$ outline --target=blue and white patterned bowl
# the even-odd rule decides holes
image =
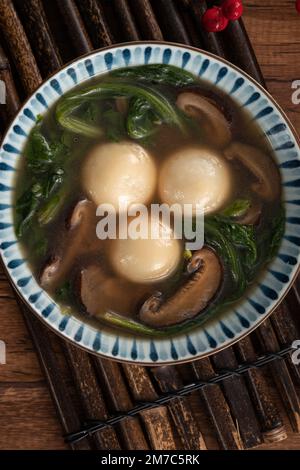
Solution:
[[[17,292],[37,316],[58,333],[89,351],[114,359],[154,365],[164,363],[190,360],[204,356],[230,345],[259,325],[274,309],[289,289],[298,269],[300,256],[300,162],[299,143],[295,132],[279,107],[262,87],[241,71],[227,62],[205,52],[175,44],[143,42],[119,45],[98,51],[75,61],[58,72],[48,80],[32,95],[19,112],[7,132],[0,150],[0,242],[1,256],[11,281]],[[13,226],[13,209],[16,175],[22,150],[29,134],[39,114],[43,114],[66,91],[92,77],[117,68],[153,63],[163,63],[176,65],[206,80],[231,95],[241,106],[246,108],[270,139],[282,178],[283,198],[286,210],[286,229],[278,255],[242,303],[222,317],[213,318],[190,333],[166,339],[150,339],[101,331],[72,316],[63,315],[60,308],[38,284],[32,275],[30,268],[21,251]]]

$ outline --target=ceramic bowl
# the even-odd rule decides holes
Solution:
[[[259,84],[231,64],[204,51],[169,43],[141,42],[118,45],[97,51],[76,60],[59,71],[39,87],[20,110],[6,133],[0,151],[0,246],[2,259],[12,284],[18,293],[35,314],[54,331],[89,351],[113,359],[153,365],[157,364],[181,362],[199,358],[231,345],[257,327],[275,308],[289,289],[298,269],[300,252],[300,163],[299,142],[294,130],[282,111],[272,98]],[[112,333],[98,329],[73,316],[66,316],[46,292],[42,290],[34,278],[16,237],[13,224],[13,209],[16,173],[24,144],[39,114],[43,114],[62,94],[88,79],[117,68],[147,64],[160,63],[176,65],[215,85],[233,97],[239,105],[247,109],[250,114],[270,140],[282,180],[283,199],[286,211],[286,223],[285,232],[278,254],[237,308],[231,310],[222,316],[211,319],[188,334],[184,334],[171,338],[155,339]]]

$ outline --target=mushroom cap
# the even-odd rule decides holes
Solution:
[[[194,253],[187,267],[187,273],[191,274],[178,290],[170,297],[164,300],[163,295],[156,293],[151,295],[149,299],[145,301],[140,310],[140,318],[144,323],[157,328],[164,327],[180,323],[184,321],[192,318],[205,309],[208,304],[218,291],[222,278],[222,268],[218,256],[209,248],[205,247]]]
[[[156,167],[150,154],[142,147],[136,143],[126,142],[120,142],[118,143],[106,143],[95,146],[90,152],[83,166],[82,176],[83,186],[90,198],[98,205],[103,204],[112,204],[117,211],[119,207],[119,201],[129,204],[147,204],[155,191],[156,183]]]
[[[112,240],[110,250],[110,260],[113,270],[120,276],[136,283],[149,283],[162,281],[173,275],[179,265],[182,258],[182,244],[180,240],[174,238],[173,231],[169,226],[160,222],[160,233],[157,239],[151,238],[151,224],[156,218],[148,219],[148,238],[131,239],[133,238]]]
[[[204,129],[206,135],[213,140],[215,146],[219,148],[223,148],[229,144],[232,137],[230,126],[230,124],[223,110],[219,108],[215,100],[211,98],[192,91],[184,91],[179,94],[176,103],[179,108],[189,116],[199,119],[201,127]]]
[[[195,146],[181,148],[171,154],[162,167],[159,178],[159,194],[162,201],[170,205],[175,203],[184,204],[199,204],[203,209],[205,214],[213,212],[219,209],[226,201],[230,196],[232,185],[232,180],[229,165],[219,152],[207,147]],[[196,207],[193,207],[193,212],[196,213]]]

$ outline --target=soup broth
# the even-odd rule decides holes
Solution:
[[[117,70],[85,82],[63,96],[38,120],[27,141],[16,182],[15,228],[25,254],[39,283],[67,313],[81,316],[86,320],[139,334],[156,335],[169,335],[189,330],[212,316],[224,311],[242,298],[277,251],[284,229],[284,215],[281,203],[280,178],[267,137],[241,106],[214,86],[176,67],[158,64]],[[200,204],[204,211],[204,247],[196,251],[185,250],[185,239],[149,240],[98,239],[97,232],[98,223],[107,215],[97,213],[98,204],[111,204],[118,214],[116,228],[120,227],[120,209],[115,206],[121,198],[129,203],[143,204],[149,208],[151,204]],[[168,226],[159,220],[161,228],[173,234],[173,218]],[[127,223],[135,217],[128,216]]]

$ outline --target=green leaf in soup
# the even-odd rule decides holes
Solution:
[[[40,130],[40,124],[37,124],[30,135],[27,145],[25,149],[25,156],[27,163],[28,167],[32,169],[33,173],[43,173],[48,171],[50,166],[53,161],[53,154],[51,150],[50,146],[47,140],[43,135]]]
[[[56,299],[58,302],[62,302],[65,303],[70,302],[73,296],[73,290],[71,282],[68,279],[63,285],[56,289],[55,294]]]
[[[54,189],[46,200],[40,206],[37,213],[37,217],[38,223],[42,226],[46,225],[52,222],[57,216],[64,205],[67,197],[68,197],[70,190],[67,184],[64,181],[64,184],[58,184]]]
[[[129,107],[126,124],[128,136],[134,139],[144,139],[155,133],[159,124],[161,124],[161,121],[157,115],[156,115],[148,101],[142,98],[132,98],[130,102]]]
[[[53,167],[58,168],[59,168],[65,165],[70,155],[70,150],[71,144],[67,145],[62,141],[57,141],[59,142],[54,142],[50,144],[50,148],[52,153],[52,159]]]
[[[112,108],[103,112],[102,116],[102,120],[104,124],[107,138],[110,140],[117,142],[121,140],[125,137],[126,133],[124,118],[116,109]]]
[[[111,82],[102,82],[84,89],[70,93],[61,98],[56,107],[56,118],[59,124],[64,128],[70,131],[90,137],[98,137],[103,135],[103,129],[91,125],[83,119],[74,114],[80,107],[84,103],[101,99],[112,99],[123,96],[129,98],[141,98],[148,102],[153,111],[158,118],[170,125],[177,127],[184,133],[186,133],[186,124],[176,107],[163,95],[157,90],[141,84],[137,85],[133,83],[120,81],[113,81]]]
[[[149,65],[144,65],[135,67],[118,69],[111,72],[110,76],[114,77],[138,80],[155,83],[161,83],[166,85],[170,85],[176,87],[180,87],[192,84],[196,82],[194,75],[184,70],[177,67],[171,65],[159,64],[151,64]]]
[[[112,326],[120,327],[133,332],[133,333],[154,336],[159,336],[166,334],[161,330],[155,329],[134,320],[130,318],[125,317],[116,313],[107,311],[100,315],[99,319]]]
[[[243,225],[236,223],[223,223],[223,229],[227,234],[233,244],[241,249],[245,252],[244,264],[252,265],[256,262],[257,256],[257,247],[255,237],[255,230],[253,226],[249,225]]]
[[[271,260],[277,254],[285,231],[285,212],[283,207],[281,207],[277,216],[273,219],[272,223],[271,238],[269,247],[269,251],[268,260]]]
[[[21,210],[19,205],[17,201],[17,207],[18,219],[17,223],[16,232],[18,237],[22,237],[23,235],[29,227],[36,213],[40,201],[31,194],[33,193],[29,193],[28,198],[28,203],[26,204],[24,203],[23,194],[21,197],[23,201],[20,199],[20,204],[23,206]]]
[[[41,183],[33,181],[31,185],[25,189],[21,195],[17,200],[16,204],[17,222],[16,232],[18,237],[21,237],[30,226],[32,222],[43,196],[43,187]]]
[[[48,199],[52,193],[56,192],[64,182],[64,170],[62,169],[57,169],[54,173],[50,174],[46,180],[45,181],[43,191],[43,199]]]
[[[221,214],[225,217],[233,218],[242,217],[247,211],[250,207],[251,205],[251,201],[247,199],[237,199],[231,204],[223,210]]]
[[[101,120],[101,111],[102,111],[99,100],[94,102],[89,102],[87,107],[84,113],[84,119],[89,123],[99,125]]]
[[[247,283],[241,261],[240,255],[235,245],[232,241],[229,235],[224,229],[222,221],[213,217],[205,220],[205,243],[215,249],[220,258],[224,263],[230,274],[233,283],[232,287],[235,297],[239,297],[241,293],[245,290]]]

